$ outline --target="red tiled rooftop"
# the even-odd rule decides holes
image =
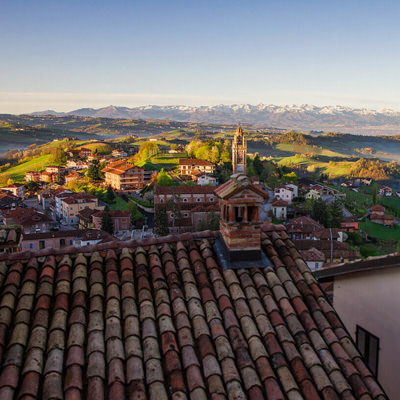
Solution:
[[[365,365],[355,345],[305,263],[281,226],[264,226],[263,249],[273,263],[272,267],[231,270],[222,270],[211,245],[217,233],[204,232],[138,242],[112,243],[84,249],[81,254],[69,249],[57,251],[51,249],[34,254],[28,252],[6,256],[0,266],[0,399],[17,399],[29,394],[30,398],[119,399],[250,399],[386,399],[385,395]]]
[[[157,186],[155,190],[155,191],[157,195],[164,194],[213,194],[216,188],[217,187],[210,186],[184,185],[180,185],[178,186]]]
[[[179,159],[179,165],[185,165],[202,166],[213,166],[214,164],[205,160],[199,159],[191,159],[188,158],[184,159]]]
[[[287,207],[289,203],[284,200],[276,200],[271,203],[271,205],[274,207]]]
[[[382,212],[380,211],[384,212],[385,211],[385,207],[381,205],[378,204],[376,205],[372,207],[371,206],[371,211],[375,211]]]

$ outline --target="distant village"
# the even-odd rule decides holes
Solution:
[[[175,146],[162,150],[166,155],[178,157],[177,169],[156,171],[135,164],[131,159],[138,150],[124,146],[124,148],[115,148],[109,155],[102,155],[88,148],[82,147],[68,151],[64,162],[59,165],[48,165],[41,171],[33,170],[25,173],[24,183],[10,183],[0,188],[0,221],[4,227],[14,227],[18,239],[9,246],[5,237],[2,251],[20,251],[73,246],[80,247],[93,244],[153,237],[204,230],[218,230],[221,206],[215,191],[222,183],[216,173],[217,163],[198,158],[182,157],[186,148]],[[292,181],[290,177],[272,189],[257,176],[249,176],[253,183],[270,194],[261,207],[261,220],[285,224],[289,236],[294,242],[311,269],[315,270],[324,266],[360,258],[360,250],[347,241],[354,232],[367,240],[367,235],[360,230],[358,218],[342,205],[347,195],[332,185],[294,176]],[[248,173],[247,160],[249,156],[245,135],[239,125],[231,145],[231,168],[227,176],[240,172]],[[395,217],[386,211],[384,206],[377,204],[369,208],[366,216],[371,222],[388,227],[394,226]],[[299,199],[309,203],[333,208],[337,217],[330,225],[315,217],[316,207],[307,208]],[[103,190],[103,196],[85,191],[75,191],[84,176],[93,176],[93,186]],[[373,185],[373,180],[365,178],[351,178],[340,185],[357,192],[360,187]],[[399,196],[388,186],[380,186],[377,195],[381,197]],[[265,168],[269,162],[265,157],[260,161]],[[158,139],[149,139],[145,144],[153,144]],[[123,205],[118,207],[119,198],[123,200]]]

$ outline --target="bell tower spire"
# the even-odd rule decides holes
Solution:
[[[247,145],[245,137],[242,129],[240,123],[239,123],[235,133],[234,139],[232,145],[232,158],[233,174],[241,173],[246,175],[246,165]]]

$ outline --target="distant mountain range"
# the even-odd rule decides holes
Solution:
[[[136,107],[132,108],[112,106],[97,109],[89,108],[84,108],[65,113],[61,113],[50,110],[32,113],[31,115],[75,116],[127,119],[156,119],[186,122],[228,124],[240,122],[266,128],[274,127],[287,129],[327,131],[371,135],[387,135],[400,134],[400,112],[389,110],[378,111],[366,109],[360,109],[338,106],[288,105],[283,106],[260,104],[256,105],[240,104],[241,105],[191,106],[157,106],[153,105]]]

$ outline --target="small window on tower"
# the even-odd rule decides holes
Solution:
[[[240,207],[235,207],[235,221],[237,222],[241,222],[243,221],[244,211],[244,206],[238,206]]]

